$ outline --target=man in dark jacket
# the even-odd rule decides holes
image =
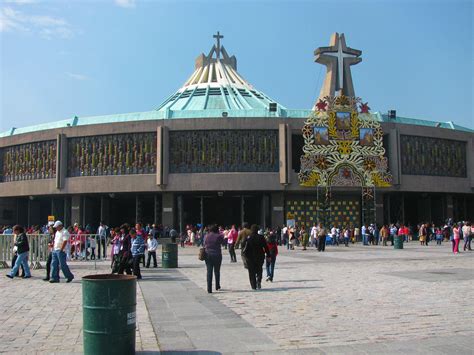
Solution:
[[[118,270],[118,274],[123,274],[125,270],[127,275],[132,275],[131,263],[132,265],[131,244],[131,238],[129,234],[129,225],[125,224],[121,226],[121,240],[120,261],[120,265]]]
[[[23,278],[31,278],[30,269],[28,263],[29,245],[28,240],[23,227],[19,225],[15,225],[13,228],[13,232],[16,236],[15,247],[16,247],[18,256],[14,265],[10,273],[6,275],[8,278],[13,279],[17,273],[21,265],[22,265],[25,273]]]
[[[258,234],[258,225],[252,225],[250,230],[251,235],[242,241],[242,257],[246,259],[245,264],[248,270],[250,284],[253,290],[261,289],[262,273],[262,269],[265,258],[265,255],[269,256],[269,250],[263,234]]]

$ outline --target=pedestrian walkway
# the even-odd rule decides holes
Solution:
[[[221,283],[222,290],[207,295],[205,264],[197,259],[198,248],[179,248],[179,269],[142,269],[143,278],[137,289],[137,352],[181,354],[324,354],[472,354],[474,329],[472,320],[474,292],[474,252],[451,255],[448,245],[423,247],[410,242],[403,250],[377,246],[328,247],[326,253],[319,253],[313,249],[288,251],[282,248],[277,259],[274,283],[264,282],[260,291],[250,290],[247,273],[238,256],[238,263],[231,263],[224,249]],[[33,278],[28,280],[0,278],[0,353],[82,353],[82,300],[80,277],[89,274],[110,272],[109,262],[102,261],[94,268],[94,262],[71,262],[71,269],[77,278],[71,283],[50,284],[42,281],[44,270],[32,270]]]

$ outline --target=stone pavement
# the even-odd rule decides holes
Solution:
[[[1,268],[0,287],[1,302],[0,307],[0,353],[82,353],[83,349],[82,318],[82,296],[81,277],[86,275],[110,272],[110,261],[100,262],[96,263],[96,270],[93,262],[68,262],[75,278],[69,285],[63,278],[60,284],[52,284],[41,280],[45,275],[45,270],[32,270],[32,279],[26,279],[16,278],[12,280],[5,277],[7,270]],[[152,327],[140,288],[137,286],[137,318],[136,351],[159,351],[156,337]]]
[[[178,277],[182,279],[181,288],[166,295],[166,285],[153,285],[165,300],[179,294],[179,298],[166,305],[171,314],[185,304],[192,309],[202,310],[202,316],[216,321],[211,329],[197,321],[192,324],[186,324],[179,312],[175,312],[172,321],[178,332],[173,335],[189,338],[184,342],[177,341],[162,350],[207,350],[228,353],[240,352],[327,353],[473,353],[474,268],[473,261],[474,253],[463,253],[456,256],[449,253],[449,245],[423,247],[412,241],[402,250],[395,250],[391,247],[372,246],[328,247],[326,253],[318,253],[315,249],[288,251],[282,248],[277,259],[274,283],[264,283],[262,291],[250,290],[247,274],[241,263],[231,264],[225,250],[221,275],[222,291],[206,295],[205,264],[197,259],[197,248],[180,249],[180,265]],[[248,323],[255,328],[255,335],[262,339],[259,346],[254,346],[254,337],[242,346],[238,328],[229,339],[226,324],[219,317],[223,305],[240,317],[241,326],[247,330]],[[165,328],[160,328],[160,319],[153,316],[155,306],[148,305],[155,330],[160,343],[171,335]],[[147,286],[142,286],[146,301],[161,307],[159,300],[149,301]],[[210,334],[220,342],[214,346],[211,339],[202,346],[202,336],[208,338]],[[202,333],[188,331],[194,327],[206,330]],[[217,299],[219,304],[200,300]],[[197,290],[188,280],[193,281],[201,290]]]
[[[262,291],[251,291],[247,274],[241,263],[230,264],[225,249],[221,280],[222,291],[206,294],[205,264],[197,259],[198,248],[179,249],[179,269],[143,269],[143,278],[137,290],[137,351],[144,352],[226,354],[238,353],[279,354],[368,354],[473,354],[474,252],[454,256],[449,251],[449,245],[423,247],[412,241],[402,250],[376,246],[327,247],[326,253],[319,253],[313,249],[289,251],[280,247],[273,283],[264,282]],[[45,270],[33,270],[33,278],[28,280],[0,278],[0,353],[80,353],[82,349],[82,301],[80,277],[92,273],[104,273],[110,271],[108,262],[97,263],[97,271],[91,262],[70,263],[76,278],[72,283],[49,284],[41,281]]]

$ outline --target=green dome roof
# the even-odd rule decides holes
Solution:
[[[203,54],[197,57],[194,72],[180,89],[174,94],[162,103],[156,110],[159,111],[184,111],[207,110],[221,110],[224,112],[238,110],[270,110],[270,106],[277,117],[280,111],[285,108],[262,92],[256,89],[244,79],[237,71],[237,61],[235,56],[230,57],[227,53],[225,48],[214,45],[207,56]]]

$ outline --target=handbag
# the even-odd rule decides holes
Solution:
[[[199,250],[198,258],[201,262],[202,261],[206,260],[207,255],[206,251],[204,247],[201,247]]]

